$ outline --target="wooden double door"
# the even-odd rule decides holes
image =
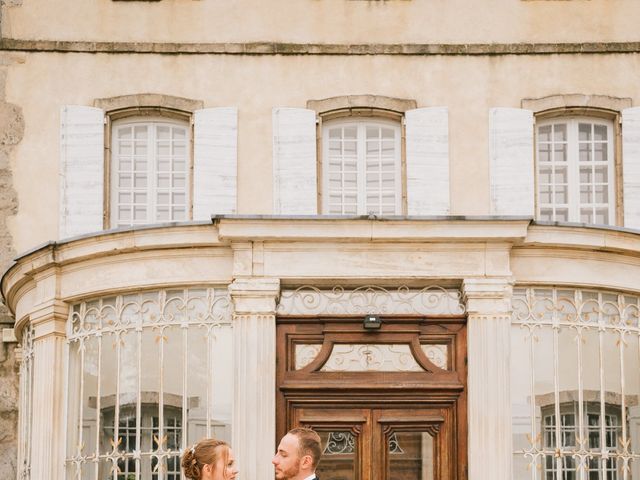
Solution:
[[[278,323],[277,422],[279,436],[294,426],[307,426],[317,431],[322,439],[323,455],[316,473],[323,480],[466,480],[466,346],[464,320],[396,319],[384,322],[380,330],[372,333],[364,330],[361,325],[340,319],[286,320]]]

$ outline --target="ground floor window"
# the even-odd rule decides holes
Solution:
[[[176,480],[180,478],[180,455],[186,447],[202,438],[210,436],[230,440],[233,387],[232,358],[232,338],[229,297],[226,288],[190,288],[119,295],[82,302],[72,307],[68,323],[69,377],[67,463],[67,478],[125,480],[135,479]]]
[[[534,287],[514,289],[511,361],[512,368],[511,385],[514,457],[514,479],[519,480],[627,480],[640,478],[640,297],[619,292]]]
[[[568,449],[579,449],[584,446],[593,456],[588,458],[584,469],[589,480],[617,480],[622,477],[618,474],[617,462],[616,458],[607,458],[602,460],[602,466],[598,461],[597,456],[604,448],[610,455],[615,455],[618,449],[618,441],[622,437],[621,410],[619,406],[605,405],[605,413],[603,417],[599,404],[595,402],[587,402],[582,410],[582,416],[577,402],[571,402],[560,405],[560,425],[556,424],[555,408],[552,404],[549,408],[542,408],[543,421],[542,426],[544,448],[548,450],[555,450],[558,445]],[[560,460],[551,456],[545,456],[544,475],[545,480],[554,480],[558,478],[569,480],[576,480],[580,478],[578,474],[578,466],[574,457],[568,457]],[[583,442],[581,436],[581,430],[585,431],[586,435]]]

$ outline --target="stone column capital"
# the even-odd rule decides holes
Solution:
[[[513,277],[475,277],[473,278],[464,278],[462,286],[463,300],[466,306],[466,310],[469,315],[509,315],[511,311],[511,299],[513,287]]]
[[[240,278],[233,281],[228,287],[231,298],[233,302],[235,315],[275,315],[277,301],[280,294],[280,280],[273,278],[254,277],[250,278]]]
[[[60,300],[54,299],[40,304],[33,310],[29,316],[30,323],[34,330],[34,340],[38,340],[50,336],[66,336],[66,325],[68,320],[69,310],[69,304]]]

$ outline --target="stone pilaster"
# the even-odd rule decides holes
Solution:
[[[463,291],[468,317],[468,424],[469,480],[512,480],[512,440],[510,388],[510,346],[511,300],[512,287],[510,278],[473,278],[464,280]]]
[[[273,480],[271,460],[275,450],[275,384],[276,338],[275,311],[280,289],[279,280],[260,278],[236,279],[229,287],[234,309],[233,315],[234,329],[234,370],[236,374],[234,393],[234,405],[232,425],[233,435],[232,443],[236,458],[239,463],[240,477],[253,480]]]
[[[33,354],[33,378],[31,430],[31,478],[36,479],[61,480],[65,479],[64,468],[66,440],[64,418],[65,378],[64,357],[66,338],[66,327],[68,308],[63,302],[53,301],[43,305],[30,315],[30,321],[34,329]]]

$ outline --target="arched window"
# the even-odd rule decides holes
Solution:
[[[322,177],[323,213],[330,214],[365,215],[369,214],[382,215],[402,214],[401,132],[400,122],[378,118],[356,118],[348,117],[323,122],[323,146]]]
[[[594,224],[615,224],[615,197],[614,144],[613,123],[607,119],[586,117],[560,117],[537,122],[537,217],[542,220],[587,223]]]
[[[110,223],[112,227],[131,226],[152,223],[189,220],[190,131],[188,122],[166,117],[149,117],[133,118],[129,117],[114,121],[112,125],[110,208]]]

